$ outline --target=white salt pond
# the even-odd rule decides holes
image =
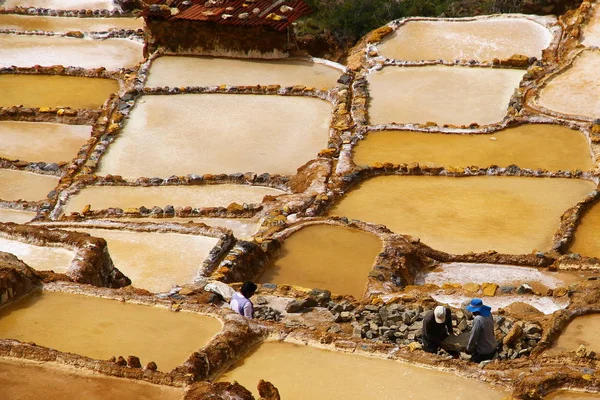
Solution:
[[[14,29],[20,31],[45,31],[61,33],[65,33],[70,31],[93,32],[102,32],[117,29],[126,29],[135,30],[143,28],[143,18],[92,18],[35,16],[11,14],[0,14],[0,28],[5,29]]]
[[[66,214],[73,212],[80,212],[87,205],[91,205],[92,210],[105,209],[115,207],[124,209],[142,207],[151,208],[155,206],[163,207],[167,205],[200,207],[226,207],[232,203],[244,204],[261,203],[265,195],[277,196],[286,193],[279,190],[261,186],[238,185],[230,184],[220,184],[218,185],[183,186],[138,187],[130,186],[88,186],[69,200],[64,210]]]
[[[544,398],[544,400],[589,400],[596,399],[600,398],[600,394],[596,393],[588,393],[573,391],[562,390],[558,391],[552,393]]]
[[[193,283],[198,274],[204,260],[218,241],[217,238],[185,234],[169,233],[142,232],[108,229],[78,228],[67,228],[67,230],[81,232],[105,239],[108,245],[108,250],[115,267],[132,280],[133,286],[157,293],[169,291],[173,286]]]
[[[593,16],[586,26],[583,30],[583,39],[582,44],[589,47],[593,46],[600,47],[600,4],[596,3],[594,12]]]
[[[32,220],[36,216],[37,212],[17,210],[7,209],[0,209],[0,223],[12,222],[13,223],[23,224]]]
[[[122,132],[101,159],[98,174],[110,174],[128,177],[168,177],[172,175],[232,173],[252,171],[259,173],[295,174],[298,168],[317,156],[318,152],[327,146],[332,107],[330,103],[318,99],[297,97],[237,95],[227,94],[186,94],[173,96],[143,96],[137,103]],[[146,159],[150,162],[139,163],[139,159]]]
[[[600,96],[597,95],[600,91],[600,77],[597,72],[600,61],[600,52],[596,51],[585,51],[575,58],[571,67],[560,74],[554,77],[541,89],[537,103],[542,106],[548,109],[565,114],[595,118],[600,117]]]
[[[98,9],[113,10],[114,8],[113,0],[5,0],[3,6],[4,8],[8,9],[16,7],[26,7],[45,8],[57,10],[79,10],[83,9],[90,10]]]
[[[505,296],[485,297],[483,299],[484,304],[490,306],[493,312],[517,302],[525,303],[534,307],[546,315],[554,313],[556,311],[566,308],[569,304],[569,299],[565,297],[561,298],[546,297],[519,295],[503,295]],[[431,297],[438,302],[448,305],[455,308],[460,308],[464,302],[470,302],[473,296],[470,297],[461,295],[449,295],[442,293],[432,293]]]
[[[132,67],[143,60],[141,43],[126,39],[113,38],[102,40],[83,39],[66,37],[17,35],[9,34],[0,34],[0,67],[20,66],[18,67],[49,66],[58,65],[80,67],[89,69],[103,67],[109,70],[116,70],[123,68]]]
[[[47,195],[58,185],[59,178],[55,176],[37,174],[14,170],[0,169],[0,199],[8,201],[22,200],[33,201],[38,201],[46,199]]]
[[[549,46],[552,40],[552,33],[543,25],[525,18],[510,18],[503,17],[494,19],[462,20],[410,21],[401,26],[378,46],[381,54],[387,58],[410,61],[431,60],[468,60],[491,61],[495,58],[504,59],[516,54],[540,58],[543,50]]]
[[[468,125],[472,123],[483,125],[500,122],[506,114],[511,96],[519,84],[524,74],[524,70],[488,68],[478,68],[454,66],[427,66],[425,67],[386,67],[379,71],[372,72],[368,77],[371,99],[369,109],[369,118],[372,125],[391,123],[421,123],[434,122],[440,124]]]
[[[28,122],[0,121],[0,140],[3,144],[0,148],[0,156],[12,160],[17,159],[35,162],[43,161],[47,163],[66,161],[73,159],[77,154],[82,145],[90,138],[91,126],[81,125],[72,125],[38,122]]]
[[[300,85],[317,89],[328,89],[336,85],[336,81],[343,74],[342,70],[331,66],[315,62],[299,60],[265,60],[204,57],[162,56],[153,61],[146,86],[151,87],[168,86],[172,87],[189,86],[215,86],[223,84],[232,86],[267,85],[281,85],[282,87]]]
[[[56,247],[38,246],[16,240],[11,240],[6,238],[0,237],[0,251],[13,254],[31,267],[37,270],[53,270],[58,273],[64,273],[69,267],[71,262],[75,256],[75,252],[66,248]]]
[[[466,379],[451,373],[416,367],[412,365],[393,361],[278,342],[265,342],[256,348],[244,359],[234,364],[230,370],[219,377],[219,381],[236,381],[250,389],[254,388],[260,379],[267,380],[277,387],[282,398],[287,400],[324,399],[362,400],[366,399],[389,400],[403,398],[418,400],[464,400],[478,398],[489,400],[500,400],[506,396],[506,392],[501,388],[473,380]]]

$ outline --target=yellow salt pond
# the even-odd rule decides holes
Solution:
[[[552,38],[551,32],[540,24],[526,18],[497,18],[467,21],[463,20],[409,21],[400,27],[379,45],[380,53],[387,58],[410,61],[431,60],[468,60],[491,61],[495,58],[504,59],[516,54],[541,58],[542,50],[550,45]]]
[[[546,400],[583,400],[600,399],[600,393],[588,393],[572,391],[562,391],[562,390],[553,393],[543,398]]]
[[[75,255],[74,251],[59,247],[38,246],[26,243],[16,240],[11,240],[6,238],[0,237],[0,251],[14,254],[32,268],[39,270],[54,270],[55,272],[64,273],[69,267]]]
[[[57,176],[43,175],[20,171],[4,169],[0,169],[0,199],[7,201],[23,200],[32,201],[38,201],[46,199],[47,195],[58,185],[59,179]]]
[[[298,85],[320,89],[327,89],[334,86],[344,71],[324,64],[299,60],[267,60],[202,57],[163,56],[155,60],[152,64],[146,86],[151,87],[168,86],[172,87],[189,86],[215,86],[223,84],[233,86],[262,85],[281,85],[282,87]],[[201,75],[197,71],[202,71]]]
[[[194,352],[202,348],[216,334],[220,331],[222,324],[215,318],[184,312],[175,312],[160,308],[133,304],[107,299],[62,293],[38,292],[0,309],[0,338],[14,339],[26,342],[34,342],[38,345],[94,358],[106,360],[113,356],[137,355],[144,366],[151,361],[155,361],[160,371],[167,372],[180,365]]]
[[[12,222],[13,223],[23,224],[32,220],[36,216],[36,212],[18,210],[6,209],[0,209],[0,223]]]
[[[220,377],[220,381],[236,381],[248,388],[255,388],[260,378],[269,381],[277,387],[282,398],[287,400],[328,399],[362,400],[367,399],[388,400],[400,398],[421,399],[454,400],[479,398],[488,400],[501,399],[507,395],[501,388],[460,377],[452,373],[421,368],[393,361],[318,349],[310,347],[276,342],[266,342],[257,347],[247,358],[233,365],[231,370]]]
[[[574,318],[559,337],[553,347],[549,349],[546,353],[552,355],[564,352],[575,352],[582,344],[589,350],[600,351],[600,314],[592,314]]]
[[[597,69],[600,62],[600,52],[591,52],[587,51],[580,54],[573,62],[573,66],[551,79],[541,91],[539,95],[538,104],[548,109],[565,114],[595,118],[600,117],[600,96],[597,95],[600,90],[600,77],[597,73]]]
[[[89,69],[103,67],[109,70],[117,70],[121,68],[132,67],[143,60],[142,51],[143,44],[127,39],[111,39],[98,40],[51,36],[0,34],[0,67],[20,66],[18,67],[49,66],[58,65],[80,67]]]
[[[156,206],[163,207],[167,205],[201,207],[225,207],[234,202],[241,204],[261,203],[265,195],[277,196],[285,193],[285,192],[267,187],[229,184],[220,184],[218,185],[181,186],[140,187],[126,186],[89,186],[82,189],[80,193],[69,200],[66,206],[65,213],[80,212],[86,205],[90,205],[93,210],[105,209],[115,207],[124,209],[143,206],[150,208]]]
[[[421,123],[434,122],[440,124],[468,125],[474,122],[482,125],[500,122],[506,114],[510,98],[522,79],[524,71],[512,69],[480,68],[453,66],[427,66],[425,67],[387,67],[372,73],[368,77],[371,99],[369,109],[369,116],[371,125],[390,123]]]
[[[36,75],[13,75],[5,74],[0,76],[0,107],[7,107],[21,105],[28,107],[67,107],[79,109],[88,108],[98,108],[109,98],[110,94],[118,92],[119,86],[116,81],[109,79],[104,79],[66,76]]]
[[[594,205],[584,213],[578,225],[573,238],[573,242],[569,250],[574,253],[578,253],[584,256],[591,257],[600,257],[600,241],[598,237],[598,230],[600,226],[600,203]]]
[[[13,29],[21,31],[37,31],[35,30],[63,33],[71,31],[92,32],[101,32],[116,29],[128,29],[135,30],[143,28],[143,19],[139,18],[91,18],[34,16],[11,14],[0,14],[0,28],[5,29]]]
[[[356,298],[362,298],[368,274],[372,269],[376,257],[382,249],[382,242],[375,236],[361,231],[328,225],[312,225],[303,228],[291,235],[283,244],[280,254],[272,265],[268,265],[258,281],[262,283],[292,284],[310,288],[317,288],[328,289],[334,293],[352,295]]]
[[[380,176],[365,181],[346,194],[328,214],[336,215],[384,225],[396,233],[413,235],[421,238],[423,242],[435,249],[457,254],[495,250],[501,253],[518,254],[529,253],[533,250],[545,251],[551,248],[553,236],[559,225],[560,218],[563,213],[595,189],[595,184],[589,181],[573,179],[507,177],[467,177],[463,178],[416,176]]]
[[[122,399],[141,400],[179,400],[183,398],[184,393],[183,389],[166,386],[153,385],[145,382],[105,376],[93,372],[62,365],[14,359],[0,358],[0,382],[3,398],[25,400],[68,399],[105,400],[118,400]]]
[[[589,47],[593,46],[600,47],[600,6],[596,2],[595,10],[593,16],[583,30],[583,39],[582,44]]]
[[[114,264],[121,272],[131,279],[133,286],[156,293],[169,291],[173,286],[193,283],[204,260],[212,249],[219,242],[217,238],[185,234],[141,232],[107,229],[89,229],[77,227],[68,230],[87,233],[93,236],[102,238],[107,241],[109,253]]]
[[[283,174],[295,174],[298,168],[317,156],[318,152],[327,147],[331,109],[331,104],[317,99],[297,97],[235,95],[225,94],[186,94],[174,96],[145,96],[140,99],[122,132],[102,158],[98,174],[114,174],[129,177],[146,177],[212,173],[263,172]],[[139,159],[151,157],[151,162],[140,163]],[[208,111],[199,113],[198,109]]]
[[[360,141],[356,149],[354,160],[357,165],[367,165],[379,162],[406,163],[415,162],[429,162],[447,166],[485,166],[496,165],[505,167],[514,163],[522,168],[536,169],[540,168],[554,171],[561,170],[589,170],[593,164],[586,136],[581,132],[557,125],[535,124],[528,124],[489,134],[460,135],[456,134],[426,133],[403,131],[392,131],[370,132],[364,141]]]
[[[26,122],[0,121],[0,140],[3,144],[0,148],[0,156],[9,159],[18,159],[31,161],[58,162],[71,160],[75,157],[82,146],[90,136],[91,126],[81,125],[72,125],[36,122]]]
[[[84,9],[88,10],[101,9],[110,10],[114,9],[113,0],[5,0],[3,4],[4,8],[8,9],[16,7],[24,7],[28,8],[32,7],[41,8],[45,8],[57,10],[79,10]]]

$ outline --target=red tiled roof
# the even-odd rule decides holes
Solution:
[[[164,19],[173,21],[180,20],[210,21],[219,24],[253,26],[266,25],[278,30],[283,30],[298,18],[311,13],[310,8],[301,0],[187,0],[154,0],[154,4],[146,8],[143,13],[144,17],[155,19]],[[175,8],[179,11],[172,12]]]

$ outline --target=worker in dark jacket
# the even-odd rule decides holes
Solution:
[[[452,321],[452,317],[450,309],[442,306],[438,306],[433,310],[428,312],[425,316],[423,322],[422,337],[424,350],[431,353],[437,353],[441,346],[441,344],[448,336],[453,334]]]
[[[471,333],[467,347],[467,351],[471,355],[471,361],[479,363],[486,360],[490,360],[494,358],[497,348],[497,344],[494,333],[494,321],[491,312],[491,307],[484,305],[482,299],[474,298],[466,308],[469,311],[473,313],[474,317]]]

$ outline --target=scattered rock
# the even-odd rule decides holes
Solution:
[[[135,356],[129,355],[127,361],[127,365],[132,368],[141,368],[142,366],[140,360],[137,356]]]
[[[154,362],[152,361],[148,363],[146,367],[147,370],[156,371],[157,369],[157,364]]]

